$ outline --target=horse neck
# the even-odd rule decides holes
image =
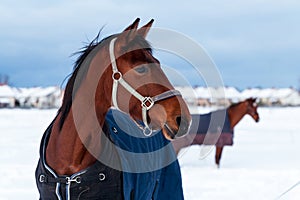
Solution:
[[[73,100],[71,109],[67,115],[61,130],[60,127],[60,112],[54,122],[46,151],[46,160],[49,166],[60,175],[70,175],[82,170],[95,163],[97,155],[90,153],[91,152],[96,152],[100,154],[101,150],[101,140],[100,133],[104,123],[106,113],[111,105],[111,88],[103,88],[110,83],[104,84],[91,84],[90,79],[95,80],[99,80],[93,76],[88,79],[90,80],[84,80],[78,89]],[[101,76],[100,83],[104,83],[106,77],[112,77],[110,76]],[[84,144],[89,144],[88,150]]]
[[[233,129],[236,125],[247,113],[247,107],[244,102],[240,103],[234,106],[228,108],[228,114],[230,122],[231,129]]]

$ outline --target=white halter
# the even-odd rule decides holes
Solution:
[[[145,126],[143,131],[145,136],[151,136],[152,132],[152,130],[149,126],[147,120],[147,111],[151,109],[153,106],[155,102],[169,98],[175,96],[181,96],[181,93],[177,90],[170,90],[162,93],[153,97],[145,97],[140,94],[122,78],[122,73],[118,70],[114,53],[114,44],[117,38],[115,38],[111,40],[109,48],[110,58],[111,61],[113,74],[112,75],[113,82],[112,93],[112,100],[113,106],[119,109],[117,101],[117,93],[118,83],[120,83],[125,89],[139,100],[140,100],[142,109],[142,116],[143,122]]]

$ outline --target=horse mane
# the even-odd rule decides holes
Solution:
[[[73,100],[73,93],[77,91],[73,91],[75,82],[78,72],[82,65],[82,64],[92,50],[97,46],[107,39],[107,38],[104,39],[100,41],[99,40],[101,30],[99,32],[95,38],[89,43],[83,47],[77,52],[74,53],[70,56],[73,56],[79,54],[78,58],[75,62],[72,74],[67,83],[65,89],[64,97],[63,100],[62,105],[59,110],[58,113],[62,113],[61,114],[59,125],[59,129],[61,130],[64,122],[71,108]],[[78,80],[80,84],[84,76],[80,76]],[[83,72],[85,76],[88,70],[89,69],[85,68]]]
[[[73,100],[73,96],[77,91],[78,87],[74,89],[75,80],[77,79],[78,83],[80,84],[82,80],[85,76],[87,74],[88,68],[88,67],[84,68],[83,71],[84,76],[77,77],[78,72],[87,56],[99,45],[103,45],[108,39],[111,39],[118,34],[109,36],[99,41],[100,34],[101,30],[100,30],[96,37],[89,43],[83,47],[77,52],[73,53],[72,56],[79,54],[79,55],[74,65],[73,71],[66,85],[63,99],[62,104],[59,110],[58,109],[58,113],[61,113],[61,115],[59,123],[59,129],[61,130],[63,126],[65,120],[71,108]],[[151,46],[142,36],[138,35],[131,42],[130,41],[124,50],[126,50],[125,51],[134,45],[137,44],[142,48],[140,49],[144,49],[148,51],[152,54],[152,50]]]
[[[247,98],[246,100],[239,102],[231,104],[228,108],[233,108],[237,106],[242,103],[248,101],[246,102],[253,101],[253,98]]]
[[[230,108],[228,109],[233,108],[237,106],[243,102],[237,102],[239,103],[235,103],[231,104],[228,108]]]

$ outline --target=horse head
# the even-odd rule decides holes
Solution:
[[[259,115],[258,111],[257,113],[257,108],[258,106],[256,102],[257,99],[255,98],[249,98],[246,100],[247,104],[247,114],[248,114],[256,121],[254,122],[258,122],[260,118]]]
[[[144,26],[138,29],[139,19],[137,19],[121,33],[112,36],[107,39],[106,54],[103,58],[110,59],[105,62],[107,66],[101,77],[96,90],[96,107],[103,107],[103,95],[106,95],[109,105],[115,107],[124,112],[129,114],[136,122],[144,127],[144,135],[151,135],[152,130],[161,129],[164,136],[170,140],[185,135],[189,129],[191,121],[191,117],[187,106],[179,92],[174,89],[161,68],[159,60],[153,56],[151,47],[145,38],[154,20],[152,20]]]

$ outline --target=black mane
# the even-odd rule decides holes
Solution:
[[[237,106],[241,104],[241,102],[237,102],[239,103],[233,103],[227,108],[232,108]]]
[[[253,103],[253,98],[249,98],[241,102],[231,104],[229,107],[230,108],[236,107],[237,106],[246,101],[249,102],[251,102],[252,101]],[[252,105],[252,104],[251,103],[251,105]]]
[[[57,113],[61,113],[61,115],[59,123],[59,129],[61,130],[63,126],[63,124],[71,108],[72,104],[73,97],[73,93],[75,93],[78,87],[74,89],[75,80],[78,79],[76,82],[81,83],[82,80],[84,76],[77,77],[78,72],[86,58],[97,46],[105,44],[104,40],[105,41],[111,39],[117,35],[112,35],[103,39],[99,42],[100,31],[97,36],[88,44],[82,48],[81,49],[81,50],[71,55],[75,55],[80,54],[75,63],[72,74],[68,81],[66,86],[63,100],[62,105]],[[139,35],[138,35],[125,47],[129,49],[133,45],[139,44],[140,48],[144,49],[148,51],[152,54],[152,50],[150,45],[144,38]],[[88,70],[88,67],[86,67],[83,72],[85,76]]]

